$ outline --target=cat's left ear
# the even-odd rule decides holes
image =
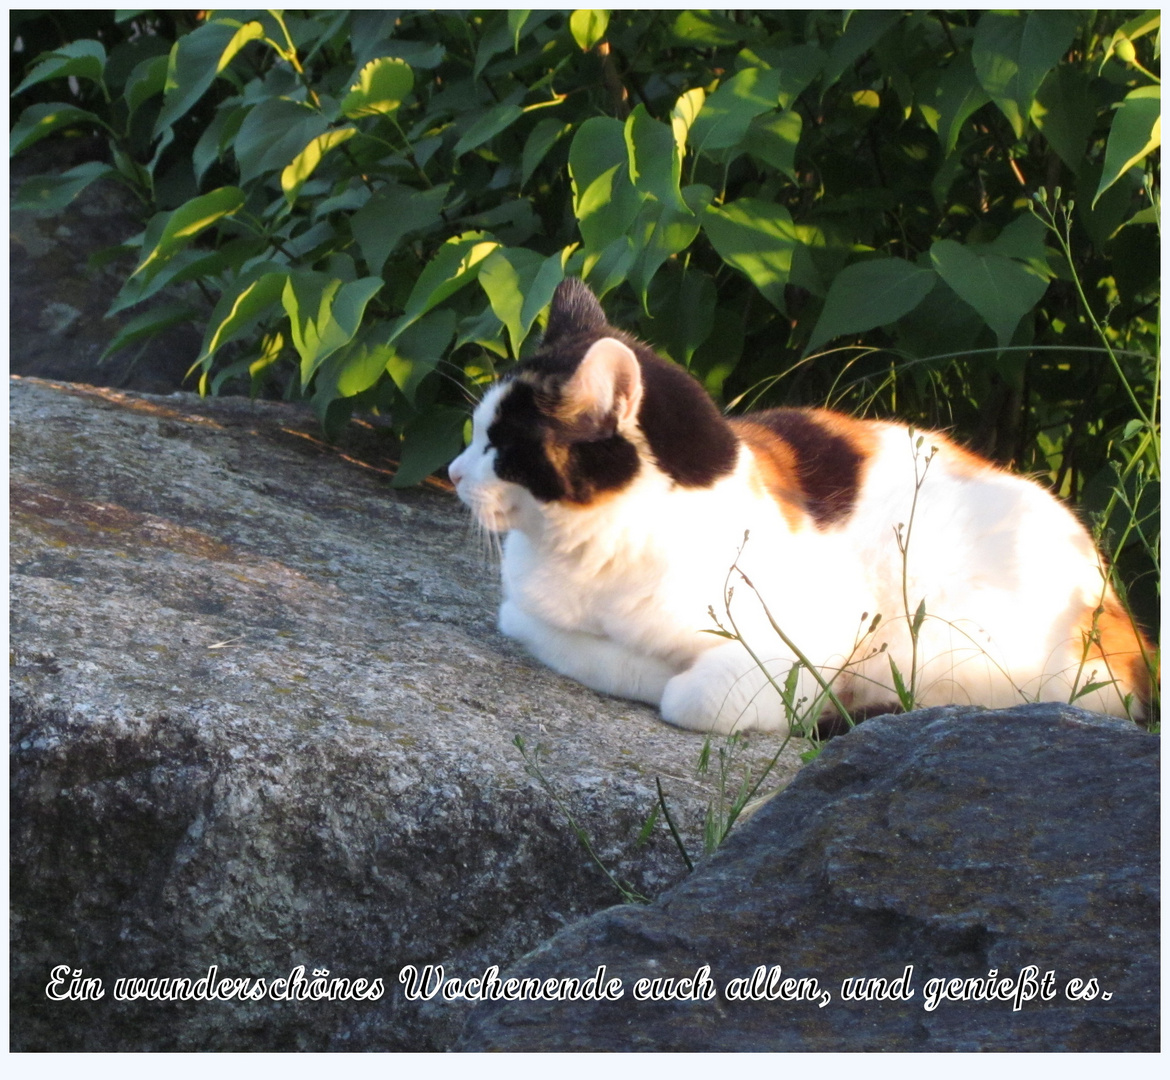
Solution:
[[[616,338],[606,337],[595,342],[586,353],[573,376],[564,387],[560,411],[565,419],[576,426],[583,422],[595,425],[608,434],[635,426],[643,392],[641,369],[634,351]],[[599,430],[594,437],[601,435],[603,431]]]

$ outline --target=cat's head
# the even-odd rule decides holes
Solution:
[[[702,387],[683,370],[610,324],[593,293],[578,279],[567,279],[557,288],[540,348],[488,391],[474,413],[472,442],[448,467],[460,498],[473,509],[483,527],[498,533],[523,526],[525,518],[551,505],[585,509],[629,488],[645,470],[657,470],[675,484],[688,487],[705,486],[734,468],[736,439]]]

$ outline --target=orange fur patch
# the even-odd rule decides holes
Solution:
[[[747,445],[753,456],[755,468],[750,479],[754,492],[760,496],[769,495],[776,501],[791,529],[796,530],[805,520],[804,496],[796,469],[795,455],[789,444],[765,427],[751,422],[750,418],[736,418],[729,421],[736,435]]]
[[[1132,693],[1144,709],[1148,710],[1151,698],[1151,681],[1147,658],[1153,656],[1153,648],[1140,630],[1136,627],[1115,597],[1111,593],[1100,608],[1087,609],[1079,627],[1083,639],[1089,642],[1086,673],[1096,660],[1106,667],[1106,673],[1098,673],[1096,681],[1104,681],[1106,677],[1116,680],[1116,688],[1121,698]]]

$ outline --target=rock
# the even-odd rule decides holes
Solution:
[[[127,187],[111,179],[89,185],[61,212],[10,210],[9,337],[11,370],[17,374],[164,393],[182,385],[188,369],[199,354],[203,331],[189,322],[171,328],[149,342],[141,342],[103,358],[103,353],[116,334],[150,304],[105,316],[137,262],[137,247],[114,254],[114,248],[143,231],[142,207]],[[14,200],[22,184],[37,175],[63,173],[74,164],[107,158],[103,139],[46,139],[13,159],[10,201]],[[193,284],[173,289],[166,296],[186,300],[196,311],[212,309]]]
[[[1059,705],[1031,705],[995,713],[951,707],[871,720],[837,741],[688,878],[647,908],[613,907],[559,933],[502,975],[519,979],[586,978],[604,964],[606,979],[621,978],[624,995],[614,1001],[493,1001],[477,1007],[457,1048],[464,1050],[831,1051],[1159,1050],[1159,739],[1127,723]],[[714,996],[706,1000],[635,1000],[638,979],[691,979],[708,964]],[[731,980],[750,978],[759,965],[781,967],[775,993],[784,994],[783,979],[816,979],[816,988],[791,984],[788,999],[733,1000],[725,993]],[[938,999],[953,979],[987,981],[993,975],[997,992],[1021,994],[1021,999]],[[888,1000],[844,1000],[843,981],[885,978]]]
[[[441,963],[453,971],[509,963],[566,923],[614,902],[619,895],[580,846],[557,806],[526,770],[512,738],[543,745],[543,771],[613,873],[652,897],[686,871],[661,821],[645,847],[636,844],[661,776],[686,843],[696,851],[714,780],[694,777],[703,738],[667,728],[649,708],[599,696],[538,666],[494,630],[497,570],[481,556],[461,506],[442,490],[393,491],[384,446],[373,422],[355,426],[338,449],[322,445],[312,414],[278,403],[146,396],[17,378],[11,383],[11,1046],[21,1050],[441,1049],[451,1045],[468,1006],[406,1001],[395,979],[403,965]],[[219,977],[276,980],[302,964],[306,975],[384,980],[379,1001],[117,1001],[117,978],[202,978],[214,964]],[[46,989],[59,965],[83,979],[102,979],[100,1000],[51,1000]],[[761,738],[739,760],[757,767],[778,745]],[[799,762],[789,747],[775,782],[790,778]]]

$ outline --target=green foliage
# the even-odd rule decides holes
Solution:
[[[639,332],[728,403],[821,403],[953,429],[974,448],[1046,479],[1057,493],[1109,519],[1105,536],[1130,538],[1113,553],[1148,624],[1155,620],[1157,521],[1143,510],[1134,528],[1117,525],[1116,477],[1157,485],[1159,30],[1158,12],[471,11],[212,12],[201,22],[176,13],[70,13],[64,40],[48,41],[44,24],[22,13],[13,28],[42,52],[14,56],[20,112],[10,138],[14,154],[47,137],[86,130],[108,141],[105,160],[25,184],[20,202],[56,209],[96,179],[115,175],[147,208],[135,269],[113,307],[136,312],[125,346],[188,316],[208,326],[196,369],[203,390],[240,385],[311,401],[329,431],[357,407],[389,414],[404,441],[401,484],[427,474],[457,447],[455,414],[481,384],[532,349],[557,281],[580,274],[605,298],[613,321]],[[1029,211],[1042,187],[1050,216],[1072,207],[1063,243]],[[201,312],[172,290],[193,281],[207,300]]]

